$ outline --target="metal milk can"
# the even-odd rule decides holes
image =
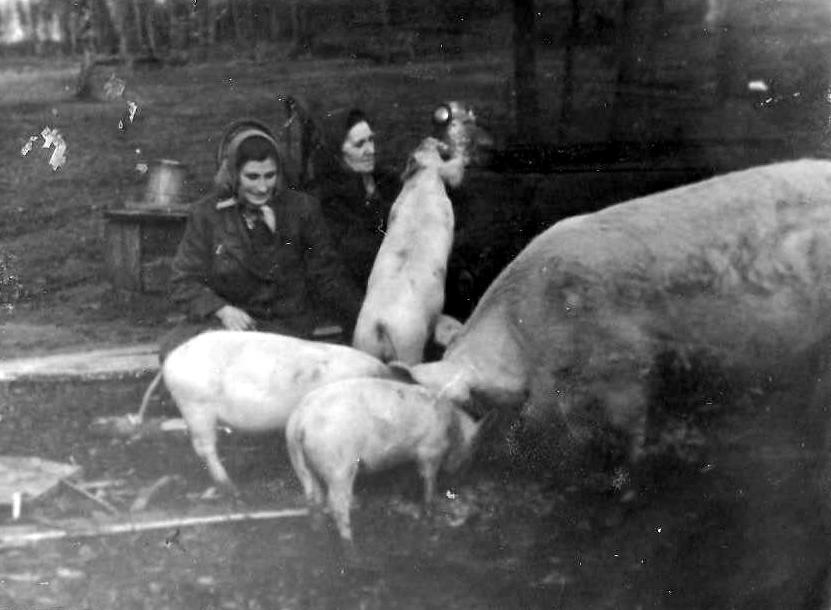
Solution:
[[[181,196],[185,175],[185,165],[177,161],[169,159],[161,159],[153,163],[145,196],[144,205],[158,207],[174,207],[181,204]]]

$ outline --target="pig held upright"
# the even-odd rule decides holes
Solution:
[[[603,425],[628,435],[632,461],[642,454],[654,368],[662,355],[675,354],[681,362],[701,358],[736,382],[756,378],[791,383],[782,370],[802,367],[807,372],[794,396],[810,393],[815,380],[828,378],[827,370],[814,374],[817,356],[831,340],[831,161],[801,160],[748,169],[616,205],[601,211],[560,221],[532,241],[493,282],[440,362],[412,367],[413,376],[426,385],[451,388],[448,393],[461,402],[474,396],[518,412],[543,430],[570,432],[568,439],[591,439]],[[826,452],[827,405],[798,399],[786,403],[794,412],[774,420],[736,411],[729,421],[738,426],[729,433],[741,435],[741,423],[769,426],[759,445],[740,452],[729,443],[721,467],[729,467],[739,488],[753,496],[735,510],[747,511],[746,523],[769,523],[775,513],[775,526],[756,529],[729,550],[737,560],[730,585],[720,589],[722,608],[763,600],[765,607],[795,607],[812,579],[827,566],[830,545],[822,519],[828,512],[829,498],[819,487]],[[785,454],[799,457],[794,463],[780,459]]]
[[[233,490],[234,485],[218,458],[216,428],[221,423],[241,432],[256,433],[282,429],[294,409],[306,393],[324,384],[351,377],[385,376],[390,374],[387,366],[371,356],[349,347],[310,341],[269,333],[234,331],[210,331],[194,337],[171,352],[163,364],[164,380],[188,427],[194,449],[207,466],[211,476],[218,485]]]
[[[370,471],[377,471],[402,462],[415,461],[424,483],[424,502],[429,505],[434,495],[436,477],[440,467],[449,472],[457,470],[471,455],[484,420],[476,422],[466,413],[425,388],[392,380],[366,378],[346,380],[319,388],[307,395],[290,417],[286,430],[290,459],[312,510],[320,510],[325,499],[342,539],[349,549],[352,545],[350,514],[354,480],[360,467]]]
[[[440,107],[433,116],[438,138],[426,138],[413,153],[409,161],[402,190],[391,208],[386,234],[375,260],[368,282],[367,294],[356,324],[353,339],[353,346],[386,361],[395,360],[410,364],[422,362],[426,343],[432,337],[444,305],[445,276],[453,241],[454,213],[444,185],[458,186],[462,181],[465,167],[472,162],[476,162],[492,143],[489,135],[477,125],[474,113],[462,103],[451,102]]]

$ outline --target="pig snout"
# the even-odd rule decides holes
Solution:
[[[424,485],[424,502],[428,508],[435,494],[436,479],[439,469],[455,471],[472,457],[482,424],[423,387],[392,380],[367,378],[346,380],[322,387],[308,394],[290,417],[286,430],[286,435],[290,459],[312,513],[319,514],[325,499],[346,549],[353,549],[353,537],[350,519],[354,480],[360,467],[370,471],[378,471],[400,462],[415,462]]]
[[[484,166],[488,164],[495,147],[494,139],[490,133],[479,124],[474,110],[463,102],[457,101],[449,101],[439,105],[434,111],[432,117],[434,136],[449,146],[449,151],[442,153],[445,159],[460,153],[463,157],[465,165]]]

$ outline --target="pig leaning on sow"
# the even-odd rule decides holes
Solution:
[[[591,438],[599,422],[628,436],[630,460],[637,462],[642,457],[654,368],[662,355],[675,354],[682,362],[704,357],[737,381],[757,378],[790,381],[777,376],[784,366],[803,361],[809,399],[792,401],[794,411],[773,416],[778,405],[754,405],[752,411],[727,420],[735,440],[758,428],[761,446],[725,444],[716,465],[736,486],[732,507],[735,519],[746,527],[731,544],[715,545],[726,563],[719,574],[730,582],[714,594],[714,607],[793,608],[815,600],[831,555],[827,522],[829,503],[827,444],[830,375],[823,352],[831,346],[831,161],[802,160],[752,168],[638,199],[559,222],[534,239],[496,278],[439,362],[411,366],[412,377],[428,387],[442,388],[457,404],[476,400],[521,413],[527,423],[564,442]]]

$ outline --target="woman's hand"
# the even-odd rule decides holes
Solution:
[[[243,310],[231,305],[225,305],[216,311],[215,314],[221,321],[225,328],[231,330],[253,330],[257,327],[254,319]]]

